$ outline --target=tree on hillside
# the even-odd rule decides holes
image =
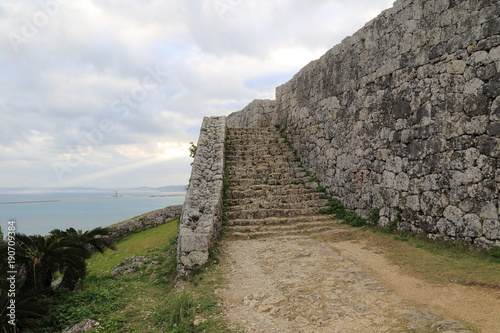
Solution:
[[[65,267],[72,266],[77,266],[81,263],[81,258],[86,256],[86,250],[81,245],[73,243],[66,239],[59,239],[48,236],[16,234],[16,262],[19,266],[20,278],[25,280],[20,292],[26,292],[50,287],[52,282],[54,273],[59,272]]]
[[[61,267],[61,272],[63,276],[62,280],[58,287],[73,290],[79,280],[86,276],[87,272],[87,266],[85,260],[89,258],[93,253],[97,251],[101,253],[107,248],[115,249],[106,236],[109,234],[108,229],[104,229],[99,227],[88,231],[76,230],[72,228],[67,229],[64,231],[57,229],[50,232],[51,237],[54,239],[67,241],[84,249],[83,255],[75,262],[70,261]]]

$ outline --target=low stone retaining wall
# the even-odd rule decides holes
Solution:
[[[179,276],[185,276],[192,270],[201,266],[207,262],[209,255],[209,251],[219,235],[221,227],[222,211],[223,178],[224,170],[224,147],[226,136],[226,117],[205,117],[202,124],[196,153],[192,167],[191,180],[182,212],[178,239],[178,264],[177,268]]]
[[[108,227],[110,231],[109,237],[113,243],[114,242],[121,238],[142,230],[163,224],[172,220],[177,216],[181,216],[182,205],[173,205],[143,215]]]

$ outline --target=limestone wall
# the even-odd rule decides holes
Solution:
[[[254,111],[248,121],[239,121],[237,126],[267,126],[280,123],[305,166],[312,171],[331,195],[340,198],[346,207],[366,216],[376,209],[380,209],[379,225],[396,223],[401,229],[428,234],[430,238],[451,240],[458,239],[481,246],[500,245],[499,199],[500,179],[500,2],[493,0],[400,0],[353,35],[304,68],[287,83],[277,88],[275,114],[271,117],[268,112],[261,118]],[[228,118],[246,119],[240,114]]]
[[[178,240],[178,274],[182,276],[187,274],[192,270],[207,262],[209,255],[209,251],[220,233],[221,223],[224,162],[224,148],[226,133],[226,117],[205,117],[201,129],[196,153],[192,167],[191,179],[182,212]]]
[[[233,113],[227,117],[227,127],[265,127],[278,122],[278,118],[275,112],[275,100],[255,100],[242,110]]]

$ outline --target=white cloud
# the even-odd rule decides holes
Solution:
[[[299,0],[188,0],[184,1],[148,0],[134,1],[112,0],[72,1],[52,0],[4,0],[0,5],[0,73],[0,160],[0,185],[5,186],[30,186],[69,185],[123,187],[147,185],[152,186],[187,183],[190,171],[187,147],[190,141],[196,142],[203,116],[220,115],[241,109],[255,98],[274,98],[275,87],[285,82],[310,61],[317,58],[391,4],[388,0],[333,1],[319,0],[313,3]],[[60,184],[53,166],[57,164],[71,163]],[[75,157],[79,148],[85,152],[85,146],[88,152],[77,164]]]

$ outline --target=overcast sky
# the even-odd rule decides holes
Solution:
[[[0,8],[0,187],[57,186],[121,187],[182,185],[187,183],[190,173],[189,142],[196,142],[203,116],[225,115],[241,109],[256,98],[274,98],[275,87],[284,83],[309,62],[316,59],[384,10],[392,6],[392,0],[122,0],[1,0]]]

